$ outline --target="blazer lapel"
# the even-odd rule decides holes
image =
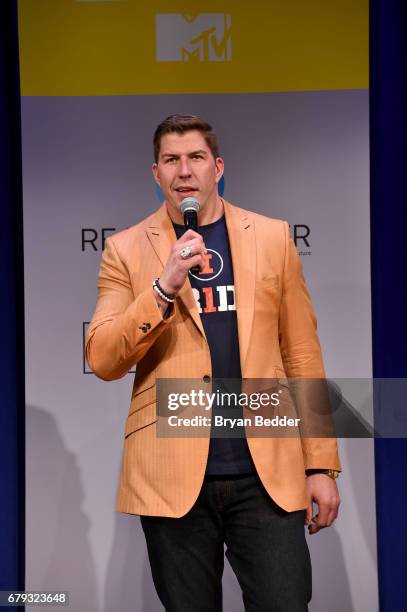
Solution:
[[[254,223],[252,217],[249,212],[234,207],[224,200],[225,219],[228,231],[233,267],[238,328],[241,368],[242,376],[244,376],[245,364],[250,341],[254,309],[256,266],[256,253]]]
[[[159,260],[164,268],[170,254],[171,249],[176,240],[176,235],[170,218],[167,212],[165,202],[156,213],[149,218],[146,230],[149,240]],[[204,330],[188,276],[186,281],[178,297],[183,303],[187,311],[194,321],[199,331],[205,336]]]

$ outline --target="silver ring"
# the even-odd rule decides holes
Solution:
[[[180,252],[180,255],[182,259],[187,259],[191,257],[192,255],[192,251],[190,247],[188,246],[183,248],[182,248]]]

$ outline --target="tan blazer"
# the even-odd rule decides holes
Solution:
[[[161,274],[176,236],[164,204],[158,211],[139,224],[110,237],[107,241],[100,268],[96,309],[88,330],[86,352],[88,363],[96,375],[105,380],[113,380],[124,376],[132,366],[137,365],[129,412],[125,428],[124,450],[117,506],[118,511],[135,514],[179,517],[187,513],[196,500],[202,485],[207,461],[210,427],[207,436],[184,438],[157,437],[156,378],[203,378],[211,375],[211,359],[198,309],[188,279],[178,296],[171,317],[163,319],[153,294],[152,281]],[[225,201],[224,206],[233,264],[242,378],[266,379],[292,377],[325,377],[316,327],[316,320],[304,281],[299,256],[289,235],[288,224],[233,206]],[[259,476],[267,491],[277,504],[288,511],[303,509],[307,504],[304,470],[308,468],[328,468],[341,470],[334,438],[298,438],[248,437],[248,445]]]

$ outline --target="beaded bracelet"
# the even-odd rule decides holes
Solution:
[[[155,278],[153,282],[153,288],[160,297],[169,303],[173,303],[175,301],[176,297],[175,295],[172,295],[164,291],[159,283],[159,278]]]

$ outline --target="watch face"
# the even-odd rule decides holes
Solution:
[[[334,470],[330,470],[326,473],[333,479],[337,479],[339,475],[339,472]]]

